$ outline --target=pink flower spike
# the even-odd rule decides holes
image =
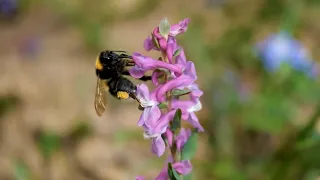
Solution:
[[[177,24],[171,26],[169,35],[171,36],[175,36],[179,34],[184,33],[187,29],[190,19],[188,18],[185,19],[181,21]]]

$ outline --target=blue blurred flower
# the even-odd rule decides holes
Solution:
[[[316,76],[317,72],[317,65],[314,64],[306,49],[302,45],[299,41],[290,36],[287,32],[283,31],[279,33],[270,36],[262,42],[258,43],[257,47],[258,53],[262,60],[266,69],[272,72],[277,71],[285,63],[295,70],[301,71],[306,73],[311,76]]]
[[[0,0],[0,14],[4,14],[9,15],[15,12],[17,8],[17,0]]]

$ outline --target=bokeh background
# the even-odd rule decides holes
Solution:
[[[242,180],[262,180],[267,179],[286,180],[315,180],[320,177],[320,140],[318,119],[320,115],[320,92],[317,61],[320,57],[319,49],[320,43],[320,2],[316,0],[204,0],[192,1],[178,0],[174,1],[164,0],[68,0],[0,0],[0,180],[119,180],[134,179],[136,175],[143,175],[151,179],[157,175],[164,165],[165,157],[157,158],[150,152],[150,141],[143,139],[142,130],[136,126],[140,114],[134,101],[119,101],[109,96],[109,110],[101,119],[96,115],[93,104],[96,82],[94,62],[98,52],[108,49],[143,53],[157,58],[157,53],[147,53],[143,48],[143,41],[165,16],[172,25],[187,17],[191,18],[188,30],[185,34],[177,36],[179,43],[184,47],[188,59],[193,60],[198,71],[198,83],[205,93],[202,99],[204,108],[197,114],[206,131],[200,135],[197,153],[193,163],[193,179]]]

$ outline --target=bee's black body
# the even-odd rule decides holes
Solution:
[[[118,98],[120,99],[122,98],[118,96],[118,92],[126,92],[128,93],[130,97],[135,98],[136,91],[137,87],[129,80],[128,79],[121,76],[119,77],[115,77],[110,79],[107,83],[107,84],[109,88],[109,93],[113,96]]]
[[[102,51],[96,61],[96,74],[98,78],[105,81],[111,95],[119,99],[126,99],[129,97],[136,99],[135,96],[137,87],[128,79],[122,76],[125,75],[129,75],[129,71],[125,68],[128,66],[135,66],[131,56],[127,55],[125,51]],[[150,80],[150,77],[145,76],[140,79],[143,80]],[[119,94],[120,91],[123,94]]]

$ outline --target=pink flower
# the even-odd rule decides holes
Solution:
[[[184,145],[187,141],[191,135],[191,130],[189,129],[181,128],[179,135],[176,138],[176,146],[178,151],[181,151]]]
[[[181,66],[177,65],[170,64],[162,61],[152,59],[152,58],[145,56],[142,55],[138,53],[133,53],[132,57],[135,63],[135,66],[129,70],[130,75],[135,78],[140,78],[144,75],[146,71],[151,70],[155,70],[161,68],[167,69],[170,71],[180,74],[182,73],[182,69]]]
[[[185,19],[181,21],[177,24],[171,26],[169,35],[172,36],[177,36],[179,34],[184,33],[187,29],[190,19],[188,18]]]

